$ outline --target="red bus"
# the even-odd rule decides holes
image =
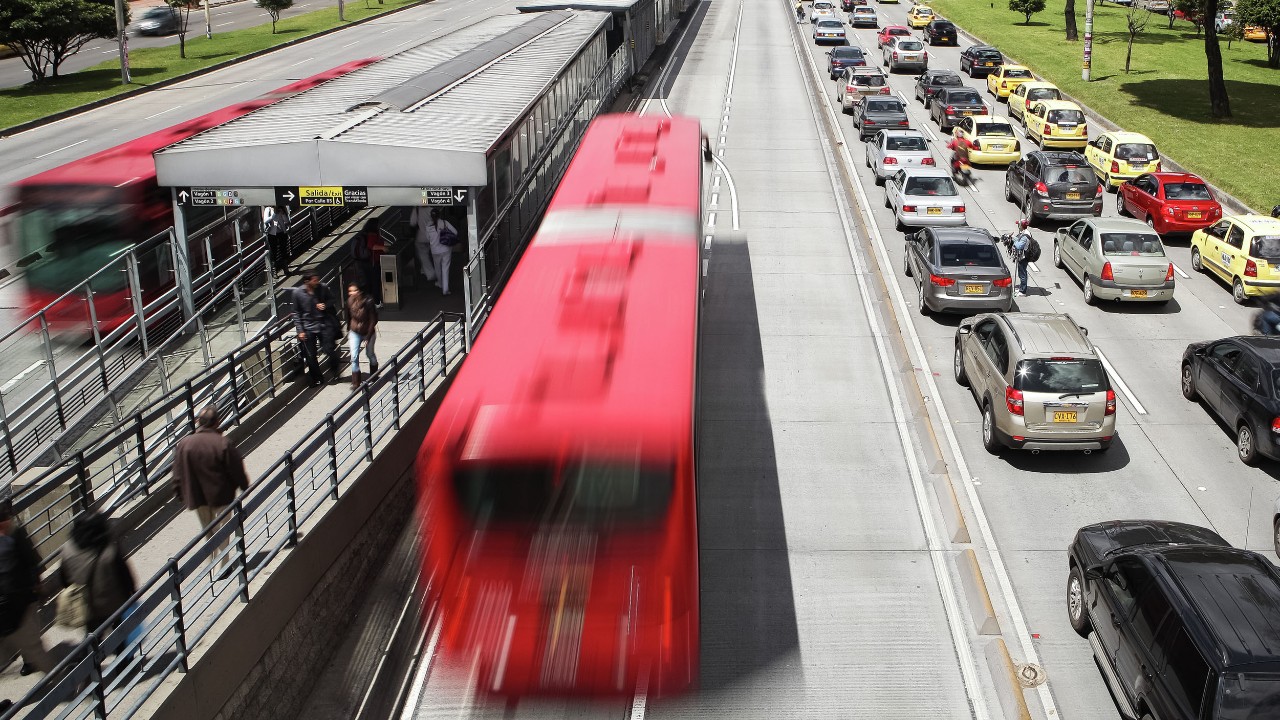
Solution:
[[[441,624],[433,672],[460,672],[479,695],[671,695],[696,683],[699,653],[699,588],[695,485],[694,415],[700,283],[701,156],[699,123],[694,119],[606,115],[593,121],[532,239],[440,407],[420,449],[416,463],[428,598]]]
[[[25,270],[26,309],[31,316],[45,308],[133,246],[174,226],[171,192],[157,185],[153,153],[164,147],[372,63],[379,58],[369,58],[350,62],[275,90],[255,100],[240,103],[113,147],[18,181],[14,186],[16,204],[11,208],[10,237],[17,258],[39,255]],[[100,325],[110,330],[134,314],[124,272],[111,274],[94,281],[94,306]],[[144,303],[174,283],[165,251],[143,254],[139,268]],[[47,313],[51,322],[82,327],[87,319],[82,298],[73,299]],[[196,231],[225,219],[226,208],[187,208],[188,231]],[[234,246],[234,231],[229,223],[212,235],[211,244],[224,251]],[[192,248],[193,262],[206,254],[202,242]]]

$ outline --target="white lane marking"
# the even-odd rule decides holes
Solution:
[[[414,674],[413,680],[399,720],[413,720],[417,714],[419,702],[426,683],[427,676],[430,671],[437,647],[440,639],[442,623],[437,620],[431,632],[431,637],[426,646],[425,652],[419,657],[418,666]]]
[[[0,387],[0,393],[8,392],[13,387],[23,380],[24,378],[35,370],[43,365],[44,361],[37,360],[33,363]]]
[[[732,227],[735,231],[740,229],[739,214],[739,203],[735,185],[730,172],[720,157],[713,157],[713,160],[723,174],[731,197],[732,223]],[[719,149],[719,155],[723,157],[724,147]]]
[[[392,27],[377,34],[386,34],[393,31],[394,31],[400,28]]]
[[[1137,413],[1143,415],[1147,414],[1145,407],[1137,400],[1136,396],[1130,389],[1109,361],[1101,349],[1095,346],[1095,350],[1104,367],[1112,380]]]
[[[706,277],[708,273],[709,259],[702,259],[702,277]]]
[[[354,41],[356,42],[349,43],[340,47],[340,49],[343,49],[359,44],[360,41]]]
[[[911,482],[921,524],[926,537],[929,554],[959,665],[964,687],[974,718],[981,720],[989,718],[985,690],[979,677],[976,660],[967,635],[967,623],[947,566],[945,543],[936,525],[917,459],[916,448],[909,420],[906,416],[886,341],[886,334],[874,309],[870,292],[864,279],[866,270],[856,247],[857,243],[845,194],[837,178],[837,171],[830,153],[822,152],[850,256],[855,269],[855,279],[862,301],[863,312],[869,324],[879,360],[879,369],[889,394],[894,421]],[[818,104],[812,95],[807,95],[818,133],[825,145],[831,142],[819,113]],[[852,176],[857,177],[847,146],[842,144],[839,152]],[[827,114],[832,127],[840,127],[829,102],[822,102],[821,107]],[[807,49],[803,54],[807,60],[814,80],[819,77],[818,69]],[[792,42],[800,72],[805,75],[800,48]],[[887,284],[897,287],[891,279]]]
[[[35,157],[34,159],[40,159],[74,147],[87,142],[89,138],[86,138],[82,140],[49,152]]]
[[[711,247],[713,236],[709,234],[704,237],[704,250],[709,250]]]
[[[216,24],[212,27],[221,27],[234,24],[233,20],[232,22],[228,22],[217,24]]]
[[[713,180],[713,188],[717,190],[720,188],[721,178],[718,174]]]
[[[711,206],[718,206],[719,202],[719,192],[713,192],[710,203]]]
[[[661,73],[655,86],[655,90],[660,91],[666,81],[668,75],[672,66],[671,59],[676,55],[674,51],[667,61]],[[676,42],[672,47],[678,51],[692,23],[686,22]],[[660,97],[659,101],[664,113],[669,117],[673,116],[667,105],[665,97]],[[639,115],[643,116],[648,110],[651,99],[646,99],[642,105],[640,110]]]
[[[1180,276],[1185,279],[1189,279],[1189,275],[1182,270],[1176,263],[1172,263],[1173,267],[1176,273]]]
[[[144,119],[151,119],[167,113],[182,107],[181,104],[173,107],[163,110],[159,112],[145,117]]]
[[[311,61],[315,58],[307,58],[303,60],[286,66],[284,68],[288,68],[303,64]]]
[[[714,228],[716,224],[716,219],[717,213],[712,212],[707,215],[706,228]]]
[[[1002,556],[974,485],[973,479],[961,450],[932,371],[901,288],[894,277],[886,277],[901,330],[907,336],[915,362],[926,385],[926,394],[934,400],[934,411],[946,439],[981,536],[984,548],[992,567],[1000,595],[1007,609],[1023,662],[1042,665],[1038,651],[1034,644]],[[886,245],[874,218],[861,178],[857,173],[847,146],[841,146],[839,154],[854,181],[858,201],[874,244],[880,272],[893,268]],[[1048,682],[1036,687],[1036,694],[1047,720],[1058,720],[1059,716]],[[833,110],[824,104],[824,109],[832,120],[838,123]],[[815,74],[816,69],[811,56],[806,55]]]

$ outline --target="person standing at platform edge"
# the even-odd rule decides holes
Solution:
[[[340,377],[341,369],[336,344],[336,340],[340,325],[336,315],[336,305],[331,293],[314,271],[304,274],[303,284],[293,289],[294,321],[306,365],[311,376],[311,384],[315,387],[324,383],[324,374],[319,363],[319,353],[323,350],[336,377]]]
[[[194,432],[181,439],[176,446],[172,472],[175,494],[187,510],[194,511],[203,531],[212,533],[220,529],[210,525],[235,499],[237,492],[248,489],[248,479],[241,456],[234,446],[221,432],[219,409],[213,405],[208,405],[199,411]],[[219,555],[228,543],[224,540],[217,548]]]
[[[417,224],[419,238],[425,238],[429,246],[437,285],[445,295],[449,295],[449,275],[453,248],[458,242],[457,230],[453,225],[439,216],[439,211],[433,207],[429,211],[429,221],[423,222],[422,214],[426,208],[416,208],[411,221]]]
[[[0,500],[0,657],[6,662],[15,655],[20,654],[23,660],[21,674],[26,675],[35,670],[47,673],[54,668],[54,664],[42,641],[42,630],[37,614],[37,602],[41,593],[39,557],[24,529],[16,522],[11,499],[7,496]]]
[[[380,259],[387,249],[382,240],[380,229],[380,222],[378,218],[369,218],[361,233],[351,239],[351,256],[359,267],[364,285],[376,305],[381,306],[383,301],[380,277]]]
[[[348,321],[348,336],[351,370],[351,388],[353,392],[359,388],[362,381],[359,357],[363,345],[369,361],[369,374],[377,373],[378,362],[374,349],[378,319],[377,308],[371,298],[364,294],[356,283],[351,283],[348,287],[347,317]]]
[[[290,221],[288,208],[280,206],[267,206],[262,209],[262,226],[265,234],[272,268],[283,276],[289,275],[289,235]]]

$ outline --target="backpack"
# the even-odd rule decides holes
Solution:
[[[450,226],[447,225],[439,231],[439,240],[440,244],[446,247],[453,247],[459,243],[459,237],[455,230]]]
[[[1024,258],[1029,262],[1035,262],[1041,257],[1041,249],[1037,240],[1033,237],[1029,237],[1027,246],[1024,252]]]
[[[351,243],[351,254],[354,259],[362,261],[366,261],[370,260],[372,256],[368,246],[366,235],[362,233],[352,238]]]

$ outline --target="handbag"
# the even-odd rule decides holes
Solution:
[[[56,601],[56,616],[55,621],[57,625],[69,628],[83,628],[88,624],[92,597],[90,585],[96,572],[96,566],[100,557],[101,553],[97,553],[91,563],[88,576],[89,582],[84,584],[74,583],[69,584],[59,592]]]

